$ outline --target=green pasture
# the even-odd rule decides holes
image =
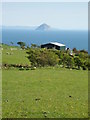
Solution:
[[[36,68],[36,70],[20,70],[16,68],[3,69],[2,72],[2,117],[5,118],[87,118],[88,116],[88,71],[86,70],[71,70],[63,68],[52,67],[49,67],[45,68]],[[18,47],[12,46],[3,45],[3,50],[1,50],[2,59],[0,61],[4,64],[24,64],[22,65],[30,64],[29,60],[27,58],[26,50],[22,50]],[[15,48],[12,51],[11,48]],[[1,111],[0,114],[1,116]]]
[[[28,59],[27,58],[26,50],[22,50],[21,48],[13,46],[3,45],[2,56],[2,63],[5,64],[22,64],[23,65],[28,64],[29,66],[30,63]],[[13,50],[12,51],[12,49],[13,49]]]
[[[88,116],[88,71],[78,70],[72,70],[61,68],[38,68],[35,70],[25,70],[21,71],[17,69],[9,70],[3,70],[2,73],[2,110],[3,112],[2,117],[5,118],[87,118]],[[19,53],[17,52],[16,56],[21,57]],[[13,61],[7,57],[8,58],[8,62]],[[23,51],[18,51],[20,52],[22,52]],[[21,58],[18,59],[22,60]],[[3,57],[5,57],[4,54]],[[16,62],[18,62],[17,59]],[[24,53],[23,54],[25,57]]]

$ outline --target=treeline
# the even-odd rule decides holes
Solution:
[[[56,65],[72,69],[78,69],[82,68],[84,70],[88,69],[89,71],[90,69],[90,55],[88,55],[88,52],[84,50],[78,50],[75,48],[74,47],[71,54],[71,50],[69,49],[64,51],[49,49],[45,49],[39,48],[41,47],[35,44],[31,44],[31,48],[28,44],[27,46],[26,43],[22,42],[17,42],[18,46],[19,44],[22,49],[26,49],[28,50],[27,52],[29,61],[30,61],[32,69],[34,67],[39,67],[52,66],[56,66]],[[13,44],[12,41],[11,44]]]
[[[30,47],[32,48],[28,48],[27,55],[28,53],[28,59],[30,60],[32,68],[33,67],[39,67],[52,66],[56,66],[56,65],[69,68],[72,69],[78,69],[82,68],[84,70],[89,69],[90,71],[90,55],[88,55],[87,51],[83,50],[80,51],[76,50],[76,48],[73,49],[72,54],[70,50],[61,51],[57,50],[49,49],[43,49],[36,47]]]

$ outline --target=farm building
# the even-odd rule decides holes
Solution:
[[[43,44],[42,43],[41,48],[54,49],[61,50],[65,50],[66,46],[63,44],[56,42],[49,42],[51,43]]]

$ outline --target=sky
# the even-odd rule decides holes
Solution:
[[[89,2],[90,0],[0,0],[3,2]]]
[[[49,25],[54,28],[65,29],[78,29],[83,30],[88,29],[88,2],[2,2],[2,25],[7,26],[37,26],[43,23],[45,23]]]

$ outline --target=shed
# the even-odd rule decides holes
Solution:
[[[49,42],[51,43],[43,44],[42,43],[41,48],[54,49],[61,50],[65,50],[66,46],[63,44],[56,42]]]

